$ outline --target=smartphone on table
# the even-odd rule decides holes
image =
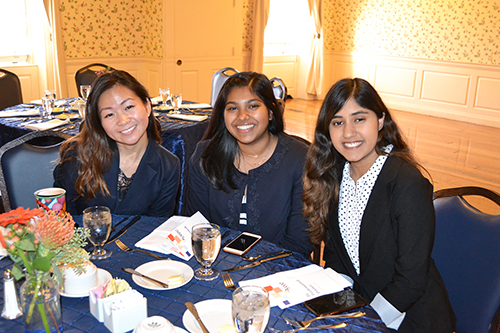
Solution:
[[[363,306],[367,305],[367,301],[361,296],[357,293],[351,289],[346,289],[339,292],[318,297],[305,302],[304,304],[311,312],[317,316],[326,315],[331,315],[347,311]]]
[[[262,239],[262,236],[246,232],[243,232],[239,235],[225,246],[224,245],[223,251],[241,256],[246,253],[256,244]]]

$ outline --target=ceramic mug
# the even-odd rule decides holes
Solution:
[[[66,190],[61,188],[46,188],[38,190],[34,193],[36,200],[37,206],[44,209],[46,211],[50,210],[57,211],[66,211]]]

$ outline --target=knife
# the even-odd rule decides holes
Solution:
[[[168,284],[155,279],[145,275],[133,269],[129,268],[122,268],[122,271],[127,272],[125,273],[133,274],[148,280],[159,286],[164,288],[168,288]]]
[[[251,268],[259,265],[265,262],[270,261],[276,259],[283,258],[291,255],[292,253],[293,252],[289,252],[275,256],[259,260],[245,265],[239,266],[234,267],[223,271],[228,272],[236,271]]]
[[[109,239],[107,240],[105,244],[108,244],[112,242],[122,236],[127,230],[129,228],[139,220],[141,219],[141,217],[140,215],[136,215],[127,225],[114,235]]]
[[[201,328],[204,333],[210,333],[202,321],[200,317],[194,304],[190,302],[186,302],[185,305],[187,309],[191,312],[200,325]]]

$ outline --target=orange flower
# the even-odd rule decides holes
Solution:
[[[74,229],[74,221],[69,213],[49,211],[43,214],[36,223],[36,236],[45,247],[53,249],[64,245],[73,237]]]
[[[26,224],[35,216],[39,215],[44,211],[41,209],[24,209],[23,207],[19,207],[14,210],[4,213],[0,214],[0,226],[5,227],[8,225],[13,223]]]

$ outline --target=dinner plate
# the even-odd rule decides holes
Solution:
[[[182,328],[174,326],[174,328],[173,332],[176,333],[187,333],[187,331]],[[137,330],[138,329],[134,329],[132,333],[138,333]],[[150,330],[153,331],[155,330]]]
[[[97,270],[97,274],[98,280],[97,286],[104,284],[110,280],[112,279],[112,275],[110,273],[103,269],[98,268]],[[68,294],[64,292],[60,291],[60,295],[67,297],[74,298],[78,298],[90,296],[89,295],[90,289],[88,292],[80,294]]]
[[[133,281],[138,285],[147,289],[156,290],[166,290],[178,288],[188,283],[193,277],[194,273],[191,267],[186,264],[177,261],[169,260],[160,260],[156,261],[152,261],[144,264],[136,268],[135,270],[141,273],[157,280],[167,282],[169,277],[182,274],[184,278],[183,284],[177,285],[173,287],[163,288],[151,282],[136,275],[132,276]]]
[[[231,300],[223,299],[212,299],[199,302],[195,304],[198,313],[209,332],[217,332],[219,327],[226,325],[233,325],[232,318]],[[203,333],[197,321],[190,311],[187,309],[184,313],[182,318],[184,327],[191,333]]]

